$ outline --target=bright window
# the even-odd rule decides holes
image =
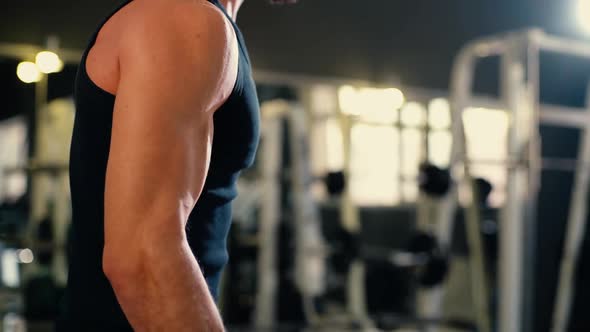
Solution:
[[[23,195],[26,190],[27,180],[26,175],[21,172],[16,172],[10,173],[5,171],[12,168],[22,167],[25,163],[27,159],[27,132],[25,119],[21,117],[16,117],[11,119],[0,122],[0,202],[7,200],[9,201],[17,199]]]
[[[438,98],[425,105],[403,99],[403,94],[396,89],[359,89],[346,85],[337,91],[333,90],[334,100],[338,100],[339,109],[346,114],[356,115],[356,121],[351,132],[351,176],[349,180],[354,201],[361,205],[393,205],[415,202],[418,196],[417,179],[419,165],[425,159],[440,167],[448,167],[452,141],[450,130],[451,121],[449,104],[446,99]],[[508,125],[508,117],[504,111],[478,108],[471,108],[464,111],[464,121],[466,128],[468,155],[474,162],[471,167],[474,176],[484,178],[492,183],[494,187],[490,200],[491,204],[496,206],[502,204],[506,178],[505,168],[496,162],[506,159],[506,136]],[[332,171],[342,169],[343,161],[343,151],[342,130],[338,116],[338,109],[330,113],[327,120],[325,107],[323,110],[312,110],[312,116],[318,117],[313,122],[312,137],[312,156],[315,172]],[[328,101],[328,94],[323,87],[318,94]],[[405,103],[401,107],[400,99]]]
[[[374,126],[362,124],[356,124],[352,130],[351,172],[352,174],[351,185],[353,201],[361,205],[389,205],[400,200],[399,184],[398,180],[399,168],[398,158],[399,136],[398,131],[388,126]]]

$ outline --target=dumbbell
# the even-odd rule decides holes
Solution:
[[[449,170],[440,168],[430,163],[425,163],[420,166],[418,179],[419,187],[424,193],[437,197],[444,196],[449,190],[451,183],[451,178]],[[328,193],[332,196],[338,196],[344,192],[346,185],[346,179],[343,171],[332,171],[334,172],[329,172],[323,177],[323,181]]]
[[[450,187],[451,181],[450,173],[447,169],[443,169],[429,163],[425,163],[420,166],[418,180],[420,189],[427,194],[437,197],[444,196],[448,191]],[[346,179],[344,173],[341,171],[334,171],[326,174],[323,178],[324,183],[328,192],[332,196],[337,196],[343,193],[346,186]]]
[[[332,171],[324,174],[316,175],[311,178],[311,182],[316,183],[322,183],[324,186],[328,194],[332,197],[336,197],[342,195],[346,187],[346,179],[343,171]],[[283,180],[289,183],[292,181],[290,174],[286,173],[284,176]]]
[[[414,266],[416,277],[420,284],[425,287],[433,287],[443,282],[448,272],[449,265],[448,258],[442,251],[435,236],[426,232],[417,232],[410,240],[407,246],[407,251],[422,258],[422,261]]]
[[[341,195],[344,191],[346,187],[346,179],[343,171],[335,171],[334,172],[330,172],[326,174],[323,178],[324,183],[328,192],[330,196],[337,196]]]
[[[449,190],[451,185],[451,177],[449,169],[443,169],[429,163],[423,163],[419,169],[419,175],[418,179],[419,185],[420,190],[428,195],[436,197],[441,197],[445,195]]]
[[[379,248],[364,246],[360,250],[362,256],[365,260],[384,261],[390,262],[394,266],[400,268],[407,268],[411,270],[419,284],[425,287],[433,287],[443,282],[448,272],[449,263],[448,258],[442,251],[436,239],[432,234],[424,232],[417,232],[409,241],[404,250],[390,250]]]

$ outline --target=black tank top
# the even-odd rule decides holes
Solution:
[[[111,332],[132,330],[117,301],[113,290],[102,269],[102,255],[104,243],[104,202],[105,176],[109,152],[115,96],[105,91],[92,82],[86,71],[85,63],[88,52],[94,43],[100,29],[108,19],[132,0],[127,0],[103,20],[93,35],[82,57],[75,83],[75,93],[76,115],[71,145],[70,172],[72,203],[72,224],[68,244],[68,255],[69,275],[57,331],[107,331]],[[236,183],[240,171],[252,165],[259,138],[259,106],[247,51],[242,34],[217,0],[208,0],[223,12],[234,27],[239,45],[239,61],[237,81],[230,97],[214,114],[214,134],[210,166],[203,191],[189,218],[186,231],[190,246],[202,270],[212,295],[216,298],[221,272],[228,259],[226,240],[231,222],[231,202],[237,196]]]

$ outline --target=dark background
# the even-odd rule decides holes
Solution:
[[[572,0],[302,0],[298,5],[283,7],[269,6],[265,0],[247,0],[237,20],[247,39],[255,68],[286,72],[294,72],[388,81],[394,76],[407,84],[442,88],[446,87],[452,59],[462,45],[473,38],[503,31],[535,26],[555,34],[580,37],[572,11]],[[88,38],[102,18],[121,1],[114,0],[74,1],[70,0],[4,0],[0,7],[0,42],[10,42],[42,44],[49,33],[60,37],[63,47],[84,48]]]

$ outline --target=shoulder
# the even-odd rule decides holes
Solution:
[[[180,58],[185,54],[194,56],[197,51],[200,57],[209,55],[214,56],[220,56],[225,54],[230,50],[235,39],[235,35],[230,22],[220,10],[206,1],[202,0],[195,1],[187,0],[138,0],[133,13],[129,14],[125,25],[121,32],[121,53],[132,53],[141,52],[145,54],[167,49],[171,55]]]
[[[134,0],[135,6],[132,14],[127,17],[128,21],[126,25],[130,32],[134,31],[133,26],[138,25],[146,28],[150,27],[167,29],[172,28],[180,28],[191,29],[198,28],[203,29],[207,28],[211,30],[217,29],[221,30],[232,27],[222,11],[212,4],[205,0]]]
[[[231,24],[221,11],[204,0],[136,0],[139,4],[134,8],[135,12],[129,15],[120,39],[121,43],[118,54],[121,77],[128,77],[128,81],[135,85],[140,81],[148,82],[151,88],[161,91],[172,91],[176,98],[199,99],[208,103],[207,109],[216,109],[230,94],[236,78],[238,63],[238,53],[237,40]]]

